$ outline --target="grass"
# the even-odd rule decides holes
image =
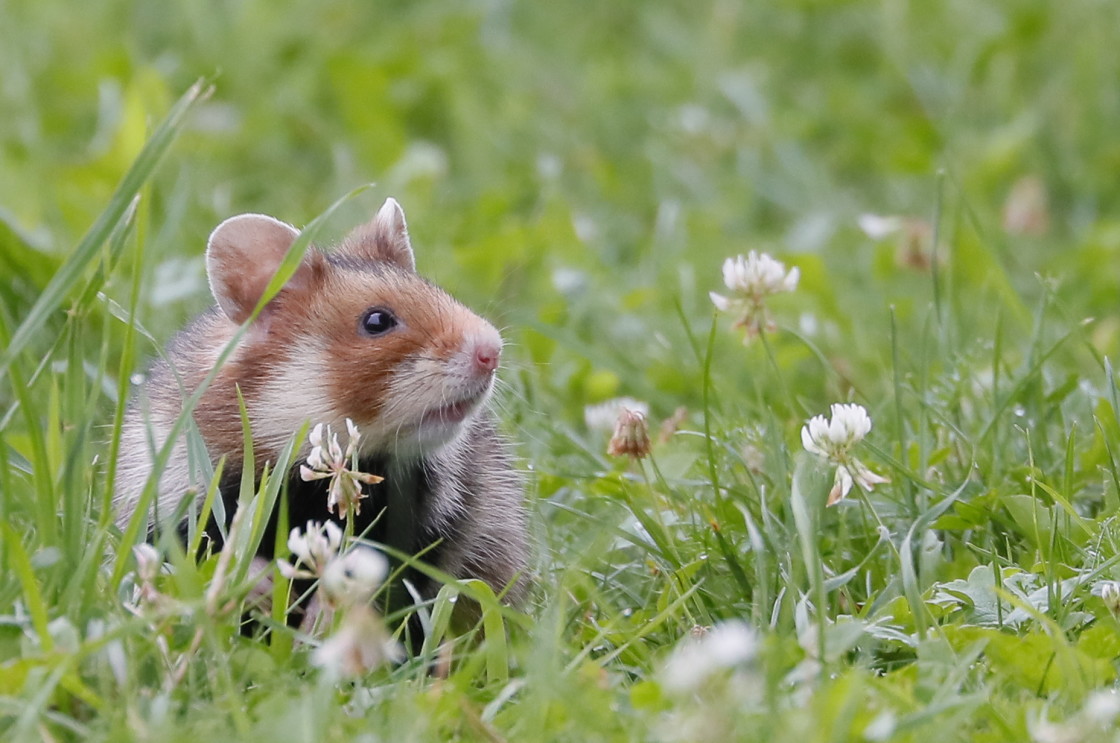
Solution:
[[[1120,572],[1120,394],[1117,389],[1120,228],[1116,5],[1088,0],[1064,3],[808,2],[782,3],[262,3],[152,7],[115,1],[82,6],[9,0],[0,7],[0,460],[0,736],[7,740],[531,740],[1113,740],[1120,625],[1099,594]],[[486,635],[459,640],[447,679],[426,672],[435,651],[347,684],[325,677],[290,632],[263,643],[240,637],[235,626],[249,567],[239,552],[219,595],[207,595],[219,558],[194,563],[171,547],[160,588],[183,609],[153,625],[129,612],[136,568],[106,509],[116,433],[132,377],[175,330],[209,302],[200,253],[209,230],[230,214],[256,210],[302,225],[322,215],[324,242],[364,219],[389,194],[405,205],[421,271],[503,326],[509,346],[498,405],[530,476],[537,582],[525,613],[488,611]],[[778,328],[747,346],[710,304],[726,255],[766,250],[802,271],[798,290],[770,302]],[[875,425],[856,455],[892,482],[825,508],[832,471],[800,446],[804,421],[847,400],[866,406]],[[686,407],[680,427],[640,463],[607,457],[607,435],[584,424],[584,407],[624,394],[648,402],[654,426]],[[663,671],[695,629],[731,622],[750,627],[753,655],[682,693]],[[903,231],[872,239],[857,226],[863,213],[903,217]],[[1030,178],[1044,186],[1044,205],[1030,206]],[[1009,204],[1029,207],[1017,227],[1004,217]],[[452,588],[430,610],[441,627]]]

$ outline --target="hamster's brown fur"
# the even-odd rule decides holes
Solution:
[[[508,443],[497,430],[488,406],[502,341],[494,327],[417,274],[402,210],[390,198],[370,223],[357,229],[332,253],[310,248],[295,274],[259,314],[200,399],[193,416],[211,465],[226,457],[221,493],[227,515],[234,512],[239,488],[243,445],[237,390],[245,397],[258,473],[305,423],[326,423],[342,433],[349,417],[361,430],[360,470],[386,477],[382,484],[368,487],[355,530],[409,554],[425,550],[424,559],[454,577],[482,579],[513,603],[525,597],[528,551],[522,482],[512,466]],[[216,304],[170,341],[164,359],[154,364],[125,417],[114,504],[122,528],[134,514],[152,470],[153,450],[163,445],[186,399],[211,371],[223,349],[252,312],[299,232],[288,225],[263,215],[240,215],[220,224],[210,236],[206,267]],[[185,439],[180,436],[161,475],[148,525],[185,510],[184,497],[200,500],[209,483],[189,456]],[[305,442],[289,475],[289,525],[335,518],[326,508],[325,481],[302,482],[297,471],[309,452]],[[262,557],[273,557],[275,513],[262,543]],[[436,587],[416,572],[411,576],[429,596]],[[388,314],[396,323],[382,333],[385,315],[371,316],[374,311]],[[219,531],[211,526],[210,536],[219,541]]]

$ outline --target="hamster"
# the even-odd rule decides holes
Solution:
[[[235,511],[242,470],[243,434],[237,391],[243,395],[249,418],[257,476],[304,424],[324,423],[343,433],[350,418],[360,430],[360,470],[386,478],[380,485],[367,485],[354,532],[413,555],[424,550],[422,559],[456,578],[480,578],[511,603],[521,602],[527,590],[528,540],[521,476],[513,469],[509,443],[498,431],[488,404],[502,350],[502,338],[492,325],[417,274],[404,214],[396,200],[389,198],[369,223],[356,229],[331,253],[310,247],[294,275],[256,317],[197,404],[193,416],[211,464],[226,458],[220,490],[227,516]],[[123,425],[113,508],[122,529],[134,514],[153,466],[153,447],[163,446],[185,400],[211,371],[224,347],[251,314],[299,232],[294,227],[262,214],[244,214],[224,220],[210,236],[206,253],[207,276],[216,303],[172,339],[129,406]],[[186,509],[184,497],[202,501],[209,482],[192,471],[185,440],[176,441],[160,480],[148,527]],[[305,441],[288,475],[288,524],[301,529],[308,521],[340,520],[327,510],[326,480],[304,482],[298,473],[310,450]],[[277,518],[273,513],[258,556],[272,559]],[[409,576],[425,597],[439,588],[415,570]],[[220,532],[211,524],[206,531],[220,545]]]

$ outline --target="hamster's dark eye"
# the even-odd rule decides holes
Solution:
[[[397,320],[391,312],[383,308],[371,308],[363,314],[360,325],[363,331],[367,334],[373,336],[382,334],[390,330],[398,324]]]

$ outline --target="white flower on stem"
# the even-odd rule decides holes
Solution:
[[[387,577],[389,568],[388,562],[382,554],[370,548],[358,546],[339,557],[328,562],[321,575],[320,588],[328,605],[332,607],[347,607],[370,603],[377,589]]]
[[[854,482],[867,490],[871,490],[875,484],[888,483],[889,479],[873,472],[852,455],[852,449],[869,433],[872,424],[866,410],[858,404],[832,404],[831,409],[831,421],[822,415],[814,416],[801,430],[802,443],[806,450],[837,465],[834,483],[827,502],[831,506],[843,499],[850,491]]]
[[[661,669],[659,676],[662,685],[666,690],[677,693],[686,693],[698,690],[707,679],[720,670],[741,665],[751,660],[757,652],[759,641],[757,633],[744,622],[734,620],[719,624],[706,631],[692,633],[678,644]]]
[[[745,256],[741,255],[726,259],[723,265],[724,283],[731,293],[728,297],[711,291],[709,296],[718,310],[736,317],[734,327],[744,327],[747,341],[766,330],[773,330],[774,326],[765,304],[767,297],[778,293],[794,291],[799,279],[799,269],[795,267],[787,271],[784,264],[765,253],[751,251]]]
[[[289,536],[288,547],[295,557],[295,565],[283,559],[277,559],[277,566],[282,576],[288,579],[318,580],[322,600],[330,609],[368,604],[388,573],[389,566],[385,557],[373,549],[361,545],[342,551],[343,532],[335,522],[323,523],[309,522],[303,531],[294,528]]]
[[[155,612],[169,604],[169,599],[160,592],[155,584],[163,565],[159,551],[154,546],[145,543],[133,547],[133,554],[137,565],[136,572],[138,583],[135,588],[132,603],[125,606],[131,611],[139,616],[149,612]]]
[[[393,641],[381,619],[374,610],[365,604],[357,604],[348,608],[337,631],[317,648],[312,657],[313,663],[339,678],[357,678],[387,662],[395,662],[403,656],[400,646]]]
[[[332,433],[330,426],[319,423],[310,431],[309,440],[312,448],[307,457],[307,465],[300,465],[300,475],[304,482],[329,478],[327,510],[333,513],[337,505],[339,518],[345,518],[352,508],[356,516],[360,511],[360,501],[367,496],[362,490],[362,484],[375,484],[382,481],[383,477],[359,471],[357,457],[360,432],[354,423],[348,418],[346,422],[348,434],[348,442],[345,452],[341,446],[336,433]]]
[[[342,540],[342,530],[336,523],[329,521],[324,524],[309,521],[302,532],[298,527],[291,530],[287,544],[290,551],[295,555],[296,561],[294,565],[285,560],[277,560],[279,570],[285,578],[313,579],[322,577],[329,564],[337,558]]]

